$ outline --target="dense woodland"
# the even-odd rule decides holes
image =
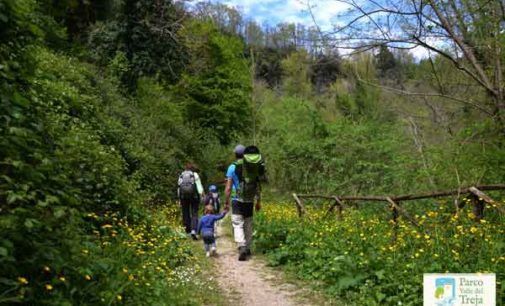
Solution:
[[[196,162],[206,184],[222,181],[224,169],[232,159],[232,148],[236,143],[257,144],[266,157],[269,181],[265,194],[281,198],[295,191],[328,194],[395,194],[505,182],[505,108],[503,75],[505,38],[500,1],[465,1],[443,11],[457,22],[469,23],[464,28],[460,25],[453,35],[467,39],[453,48],[451,36],[439,51],[435,45],[428,58],[415,58],[405,46],[392,41],[376,41],[363,37],[354,45],[360,31],[358,24],[343,36],[332,36],[312,27],[294,24],[260,25],[244,17],[238,10],[219,4],[140,0],[75,1],[0,0],[0,304],[19,303],[53,305],[110,304],[126,302],[132,305],[200,304],[181,282],[170,283],[150,269],[135,275],[128,272],[146,264],[138,253],[171,263],[162,269],[176,271],[192,260],[191,251],[183,246],[174,225],[165,226],[160,216],[174,216],[176,179],[185,162]],[[165,241],[170,247],[152,249],[155,243]],[[153,214],[151,209],[162,209],[163,214]],[[427,14],[435,14],[438,3]],[[110,260],[121,255],[122,262]]]

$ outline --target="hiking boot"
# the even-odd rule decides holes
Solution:
[[[249,257],[252,256],[252,254],[250,248],[246,248],[245,253],[247,254],[245,255]]]
[[[247,260],[247,255],[246,248],[244,247],[239,247],[239,255],[238,259],[239,261],[243,261]]]
[[[210,252],[206,252],[206,257],[210,257],[211,253],[210,255]]]
[[[210,253],[211,251],[211,255],[214,256],[215,256],[217,252],[216,247],[212,247]]]
[[[193,239],[194,240],[198,240],[197,236],[195,231],[193,231],[195,230],[191,231],[191,236]]]

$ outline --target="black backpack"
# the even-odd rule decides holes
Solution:
[[[185,170],[180,174],[179,195],[180,199],[192,199],[196,198],[197,192],[194,173],[193,172],[189,170]]]
[[[240,182],[239,195],[242,200],[246,202],[253,202],[257,193],[261,182],[265,182],[266,178],[265,161],[259,150],[256,146],[248,146],[244,151],[244,155],[242,159],[238,160],[234,163],[236,167],[235,170]]]

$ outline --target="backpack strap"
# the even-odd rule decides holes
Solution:
[[[233,163],[235,166],[235,173],[237,176],[239,180],[239,182],[243,182],[243,160],[241,159],[233,162]]]

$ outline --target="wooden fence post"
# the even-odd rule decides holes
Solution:
[[[487,195],[480,190],[475,187],[470,187],[469,190],[471,193],[473,205],[473,214],[474,214],[477,221],[478,221],[483,218],[484,218],[484,210],[485,206],[484,204],[485,202],[491,205],[496,208],[499,212],[503,214],[505,213],[502,208],[497,205],[497,202]]]
[[[302,218],[305,214],[305,209],[300,199],[297,195],[298,194],[294,193],[292,195],[295,201],[297,208],[299,217]]]
[[[479,197],[473,194],[470,195],[470,196],[472,203],[472,212],[476,221],[480,221],[484,216],[484,202],[481,200],[479,200]]]
[[[338,197],[335,197],[335,202],[337,205],[336,204],[337,210],[337,215],[339,220],[342,220],[342,218],[343,204]]]
[[[326,214],[328,215],[329,214],[337,207],[337,216],[338,220],[341,220],[342,218],[343,205],[342,201],[337,197],[339,196],[335,196],[332,198],[336,201],[331,205]]]
[[[389,202],[395,209],[392,211],[396,212],[397,215],[400,214],[405,217],[408,221],[416,227],[420,229],[422,229],[418,222],[413,218],[399,205],[399,201],[397,199],[396,201],[389,197],[387,197],[387,202]]]
[[[394,236],[393,237],[393,241],[396,242],[397,240],[398,233],[399,227],[398,222],[399,212],[398,205],[401,203],[395,203],[393,200],[389,201],[392,205],[392,212],[393,228],[393,232]]]

